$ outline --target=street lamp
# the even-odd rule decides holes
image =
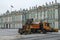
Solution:
[[[14,8],[12,4],[11,6],[11,11],[12,13],[12,8]]]

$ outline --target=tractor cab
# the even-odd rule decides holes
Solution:
[[[43,23],[43,27],[46,31],[50,31],[51,30],[50,23],[45,22]]]

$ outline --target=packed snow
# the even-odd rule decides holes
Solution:
[[[17,35],[18,33],[18,29],[0,29],[0,36],[8,36],[11,35],[9,36],[13,35]]]
[[[0,40],[9,40],[17,38],[18,33],[18,29],[0,29]]]
[[[48,37],[53,40],[55,38],[58,39],[59,39],[60,35],[60,30],[59,32],[55,32],[44,34],[31,34],[25,35],[21,35],[18,33],[18,29],[0,29],[0,40],[26,40],[30,39],[30,40],[34,39],[38,40],[40,38],[41,39],[47,38]],[[52,38],[53,36],[54,38]],[[38,39],[36,39],[37,37]],[[55,36],[56,37],[54,37],[54,36]],[[59,38],[57,38],[57,37],[58,37]]]

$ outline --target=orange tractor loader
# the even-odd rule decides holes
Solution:
[[[19,28],[18,33],[23,34],[28,34],[37,33],[41,33],[54,32],[58,32],[58,29],[54,29],[50,27],[50,24],[46,22],[35,23],[34,24],[32,19],[31,19],[28,20],[28,22],[27,20],[25,25],[23,25],[22,29],[20,29]]]

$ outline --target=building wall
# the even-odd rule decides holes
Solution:
[[[8,14],[10,15],[3,15],[0,19],[0,28],[22,28],[22,15],[18,14],[13,14],[15,15]]]
[[[58,8],[58,4],[55,5],[55,4],[54,5],[51,5],[51,6],[49,5],[48,8],[45,9],[41,9],[39,10],[40,9],[36,10],[36,9],[32,10],[29,12],[29,18],[33,18],[35,22],[39,22],[40,20],[43,20],[50,23],[50,25],[52,28],[59,28],[59,22],[58,19],[60,19],[58,18],[59,15],[58,15],[60,12],[58,12],[58,10],[59,8]],[[46,5],[45,7],[47,7]],[[45,20],[44,20],[45,19]]]
[[[14,13],[16,12],[10,14],[8,15],[2,15],[0,18],[0,29],[1,27],[4,28],[2,27],[7,28],[8,25],[8,28],[22,28],[22,25],[24,25],[26,21],[26,19],[33,18],[35,22],[40,22],[40,20],[43,20],[43,23],[45,21],[50,23],[50,26],[53,28],[59,28],[60,30],[60,4],[56,3],[58,4],[53,4],[39,7],[34,9],[31,9],[27,11],[26,10],[20,13],[16,13],[18,12]]]

